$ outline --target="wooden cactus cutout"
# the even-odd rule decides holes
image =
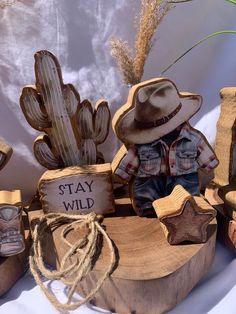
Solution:
[[[105,141],[108,134],[110,119],[110,114],[107,102],[100,101],[94,112],[90,102],[86,100],[80,103],[80,95],[71,84],[63,84],[61,69],[58,61],[54,55],[48,51],[40,51],[35,54],[35,66],[36,86],[27,86],[23,88],[20,100],[20,104],[23,112],[29,124],[34,128],[40,131],[44,131],[46,135],[37,138],[34,145],[34,153],[39,163],[49,169],[54,169],[71,166],[97,163],[97,145]]]
[[[93,110],[92,106],[88,100],[86,100],[81,103],[81,108],[78,114],[78,120],[79,132],[81,136],[82,143],[81,148],[80,154],[81,160],[83,160],[85,164],[93,164],[99,161],[100,162],[104,160],[100,151],[97,155],[96,152],[96,146],[104,142],[108,134],[109,128],[110,113],[109,111],[107,101],[103,100],[98,101],[95,107],[95,110]]]
[[[11,147],[8,145],[2,142],[0,142],[0,170],[4,167],[9,160],[11,156],[13,151]]]

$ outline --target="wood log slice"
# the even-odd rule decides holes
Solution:
[[[19,278],[23,276],[23,275],[27,269],[28,265],[28,259],[30,244],[30,234],[28,220],[27,216],[24,214],[22,215],[25,232],[25,250],[21,253],[13,256],[7,257],[0,257],[0,296],[6,293],[16,282]]]
[[[92,303],[102,308],[119,313],[132,313],[141,314],[146,313],[153,314],[163,313],[169,310],[183,300],[200,279],[207,271],[212,263],[214,257],[216,232],[216,220],[214,219],[207,228],[207,242],[200,244],[185,243],[181,245],[170,245],[167,241],[157,218],[142,218],[135,216],[128,216],[124,217],[105,217],[102,224],[110,237],[113,241],[116,249],[117,259],[116,267],[109,278],[105,282],[92,301]],[[43,253],[44,257],[49,264],[55,265],[60,262],[63,256],[68,248],[61,243],[60,238],[60,233],[63,227],[59,227],[52,232],[48,230],[45,235],[43,246],[44,251]],[[82,295],[87,295],[97,282],[108,265],[110,256],[107,244],[103,241],[101,247],[101,251],[92,271],[81,283],[78,292]],[[79,237],[83,237],[82,231],[77,230],[68,234],[68,240],[72,243]],[[37,215],[42,214],[42,212],[30,212],[30,218],[31,222],[36,223]]]

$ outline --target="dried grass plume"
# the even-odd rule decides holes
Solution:
[[[132,49],[128,46],[128,43],[119,39],[114,37],[110,39],[111,53],[116,60],[119,70],[122,74],[124,83],[133,85],[140,82],[144,71],[144,66],[151,49],[153,45],[153,37],[160,23],[167,12],[171,7],[170,3],[166,0],[141,0],[141,9],[139,18],[136,25],[137,31],[135,42],[134,53],[132,53]]]

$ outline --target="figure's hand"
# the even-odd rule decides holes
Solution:
[[[138,168],[138,164],[139,163],[135,164],[135,159],[136,161],[137,157],[135,157],[133,148],[127,149],[123,144],[115,156],[111,164],[113,174],[114,182],[125,183],[129,182],[133,177],[135,171],[136,165]],[[131,174],[126,168],[127,165],[132,162],[135,168],[129,168],[129,170],[133,172]]]

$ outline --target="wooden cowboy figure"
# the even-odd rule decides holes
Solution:
[[[134,176],[132,183],[131,196],[135,210],[141,216],[146,216],[154,213],[152,203],[155,200],[166,196],[170,194],[175,186],[179,184],[183,186],[191,195],[199,195],[198,169],[201,168],[207,172],[218,165],[218,161],[212,149],[203,134],[189,125],[188,120],[200,109],[203,98],[199,95],[188,93],[179,93],[174,83],[168,79],[164,78],[157,78],[134,85],[130,91],[127,103],[117,112],[113,119],[115,131],[117,135],[127,148],[127,152],[120,161],[115,170],[115,174],[124,180],[128,181]]]

